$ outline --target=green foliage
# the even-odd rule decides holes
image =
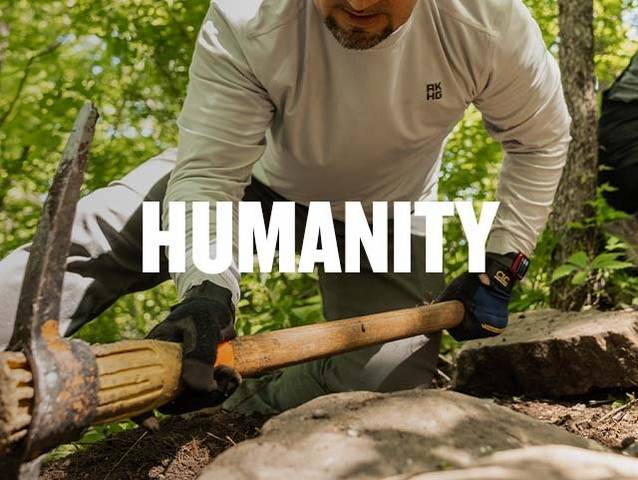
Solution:
[[[305,325],[323,321],[322,305],[316,275],[296,274],[275,273],[265,274],[243,275],[242,286],[243,297],[239,304],[239,314],[237,320],[237,330],[239,335],[250,335],[266,331]]]
[[[89,98],[97,105],[101,114],[84,190],[88,192],[106,185],[147,159],[176,143],[176,120],[187,84],[187,73],[197,31],[209,5],[209,1],[125,2],[107,2],[103,0],[80,0],[31,2],[24,0],[0,0],[1,21],[8,27],[8,48],[0,52],[0,109],[0,257],[29,241],[34,232],[44,196],[79,107]],[[320,302],[314,277],[273,275],[270,279],[257,275],[246,275],[241,284],[245,294],[238,316],[238,328],[241,333],[252,333],[266,329],[287,327],[322,320]],[[109,342],[127,338],[139,338],[164,316],[177,299],[172,284],[165,284],[149,292],[128,295],[76,335],[91,342]]]
[[[548,304],[550,280],[548,267],[551,263],[551,254],[554,249],[556,239],[549,230],[545,230],[541,235],[534,253],[530,267],[526,276],[522,283],[518,284],[513,291],[513,297],[510,303],[510,312],[519,312],[531,309],[546,307]]]
[[[208,7],[208,0],[124,1],[88,0],[0,0],[0,257],[31,240],[44,196],[79,107],[89,98],[99,107],[101,118],[93,149],[84,193],[106,185],[139,164],[176,143],[176,120],[186,88],[188,69],[196,33]],[[321,321],[321,302],[315,275],[253,274],[242,278],[243,297],[238,311],[238,329],[241,335]],[[477,111],[472,107],[451,135],[444,157],[439,192],[441,199],[473,199],[479,202],[494,199],[502,153],[500,146],[487,135]],[[171,282],[150,291],[126,296],[77,334],[90,342],[107,342],[142,336],[167,313],[177,296]],[[628,39],[628,25],[620,20],[638,6],[638,0],[596,0],[596,67],[601,88],[609,86],[638,47],[638,41]],[[619,241],[608,237],[604,253],[590,260],[577,255],[557,274],[597,279],[618,305],[631,304],[638,289],[638,278],[626,268],[619,254],[625,246]],[[556,240],[546,233],[540,239],[527,279],[516,288],[512,307],[514,311],[546,305],[548,296],[550,253]],[[552,53],[557,54],[559,44],[556,0],[526,0]],[[467,245],[458,223],[446,225],[446,271],[449,279],[464,270],[467,263]],[[92,429],[82,442],[90,443],[117,429],[131,427],[129,423]],[[446,336],[441,352],[452,357],[458,344]],[[603,205],[598,205],[596,223],[612,217]],[[78,447],[67,447],[66,453]]]
[[[84,193],[106,185],[151,156],[176,143],[176,120],[186,88],[188,69],[196,33],[209,4],[207,0],[128,1],[84,0],[0,0],[0,215],[0,255],[5,255],[32,238],[42,201],[79,107],[89,98],[98,106],[101,114]],[[245,293],[238,313],[238,328],[242,334],[321,321],[321,304],[315,276],[246,275],[241,284]],[[474,199],[478,202],[494,199],[502,153],[500,146],[487,136],[478,112],[472,107],[451,135],[444,157],[439,192],[441,199]],[[77,335],[94,342],[140,337],[164,316],[177,297],[170,282],[153,290],[125,297]],[[638,7],[638,0],[596,0],[596,67],[601,88],[609,86],[638,47],[638,41],[629,39],[629,25],[621,20]],[[527,280],[515,290],[514,310],[546,305],[549,282],[547,270],[553,239],[545,233],[539,242]],[[556,0],[526,0],[551,51],[556,54],[559,44]],[[446,226],[447,249],[446,268],[449,279],[464,270],[467,260],[467,246],[458,223]],[[626,269],[609,269],[608,263],[606,269],[618,289],[636,284]],[[603,257],[618,262],[620,257]],[[604,252],[615,255],[619,249]]]
[[[633,31],[634,41],[627,41],[632,27],[626,20],[627,14],[635,11],[638,6],[638,0],[596,0],[595,5],[595,20],[594,27],[596,43],[595,48],[595,59],[597,76],[602,90],[609,88],[617,76],[626,66],[638,47],[636,32],[638,25],[634,18]]]
[[[606,241],[603,251],[592,259],[582,255],[583,252],[578,252],[569,259],[567,265],[562,266],[564,272],[574,264],[574,257],[578,257],[576,261],[580,263],[572,270],[567,273],[560,273],[564,276],[571,276],[571,282],[576,285],[581,285],[589,281],[596,285],[595,295],[590,302],[592,306],[603,307],[627,307],[633,305],[638,305],[638,279],[636,275],[634,264],[626,261],[629,246],[613,235],[607,235]]]
[[[499,168],[503,155],[501,147],[488,136],[475,109],[471,108],[451,136],[444,155],[442,174],[439,186],[440,199],[450,200],[471,198],[478,202],[495,199]],[[622,20],[630,12],[637,12],[638,0],[597,0],[595,4],[596,68],[600,91],[610,86],[613,81],[624,69],[632,56],[638,49],[638,22],[634,19],[633,32],[630,36],[630,25]],[[525,280],[515,288],[513,300],[510,306],[513,312],[548,306],[550,278],[548,272],[552,264],[551,253],[557,240],[546,230],[539,239],[528,274]],[[558,34],[558,6],[556,0],[526,0],[525,2],[540,25],[546,43],[551,52],[557,55],[560,41]],[[467,246],[460,226],[455,222],[446,226],[446,273],[449,280],[464,270],[467,264]],[[600,197],[595,203],[597,218],[590,220],[601,224],[618,219],[623,215],[601,202]],[[629,272],[616,272],[612,275],[618,282],[623,277],[624,285],[632,285],[634,276]]]
[[[128,430],[138,428],[134,422],[130,421],[124,421],[105,425],[101,425],[90,427],[89,429],[79,441],[63,445],[57,448],[45,457],[47,462],[58,460],[72,454],[79,452],[103,441],[109,436]]]
[[[550,281],[554,282],[565,277],[571,277],[571,283],[574,285],[584,285],[592,276],[599,275],[608,276],[616,270],[631,268],[634,265],[630,262],[620,261],[623,252],[615,252],[611,251],[623,246],[616,237],[612,237],[605,247],[606,252],[598,255],[591,259],[588,257],[586,252],[580,251],[570,256],[566,263],[555,270]]]
[[[635,394],[631,393],[625,393],[621,398],[615,399],[611,405],[612,411],[623,409],[632,405],[637,402],[637,398]]]
[[[598,188],[596,198],[590,202],[594,211],[594,215],[583,222],[573,225],[574,230],[594,227],[601,231],[604,244],[597,255],[591,257],[584,251],[579,251],[572,254],[565,264],[561,265],[554,270],[551,277],[551,283],[563,278],[570,278],[570,282],[574,285],[584,285],[588,282],[595,286],[593,298],[589,299],[589,305],[600,307],[622,307],[638,303],[638,279],[635,274],[635,265],[625,260],[631,247],[616,236],[606,232],[602,227],[611,222],[628,218],[627,214],[614,209],[606,202],[603,193],[613,189],[606,184]]]
[[[608,184],[604,184],[597,188],[596,198],[588,202],[587,203],[593,208],[594,215],[586,219],[582,222],[574,222],[569,226],[573,229],[581,229],[594,228],[599,229],[609,222],[630,218],[630,215],[615,209],[608,204],[604,196],[604,193],[617,190]]]
[[[168,314],[171,306],[177,302],[176,290],[171,282],[166,282],[150,292],[141,292],[125,296],[102,315],[82,328],[75,336],[91,343],[109,343],[125,339],[133,339],[142,338],[162,319]]]

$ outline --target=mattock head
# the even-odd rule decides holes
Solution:
[[[32,469],[25,465],[18,474],[21,463],[31,462],[54,447],[77,439],[94,418],[99,387],[96,361],[88,345],[80,341],[71,341],[61,338],[58,327],[62,286],[75,212],[98,116],[94,105],[88,104],[82,108],[73,129],[43,208],[42,215],[33,242],[23,282],[16,318],[15,330],[7,350],[25,352],[33,375],[34,397],[32,419],[27,436],[0,463],[13,465],[14,469],[10,476],[22,478],[34,478],[37,473],[37,461]]]

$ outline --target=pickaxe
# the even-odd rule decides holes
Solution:
[[[80,113],[46,202],[33,244],[22,289],[14,333],[7,352],[0,353],[0,468],[11,478],[37,478],[41,455],[60,444],[77,440],[87,426],[140,416],[172,400],[180,392],[181,358],[182,350],[179,344],[147,340],[120,342],[92,347],[80,341],[62,339],[57,331],[62,282],[75,209],[97,117],[95,109],[88,104]],[[245,378],[283,367],[408,337],[432,333],[459,325],[464,315],[462,303],[454,301],[294,328],[239,338],[219,345],[217,364],[232,366]]]
[[[0,385],[0,395],[17,399],[18,413],[1,404],[0,416],[3,424],[14,413],[30,415],[29,429],[14,437],[2,430],[0,443],[9,441],[8,452],[0,461],[0,468],[10,478],[37,478],[39,471],[39,456],[62,442],[74,440],[91,422],[95,414],[98,401],[97,392],[99,385],[97,364],[89,346],[83,342],[63,340],[59,335],[58,324],[62,286],[66,260],[69,252],[71,230],[98,114],[93,105],[85,105],[79,115],[67,144],[44,206],[27,265],[17,311],[14,331],[7,351],[20,353],[3,353],[2,368],[4,375],[16,357],[24,356],[29,367],[29,375],[22,375],[17,389],[13,390],[11,385]],[[20,397],[32,394],[35,400],[27,411],[22,408]]]

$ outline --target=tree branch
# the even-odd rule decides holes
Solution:
[[[18,86],[17,90],[6,111],[0,117],[0,128],[2,127],[8,118],[13,112],[25,87],[30,74],[31,68],[36,61],[41,58],[52,53],[61,46],[61,41],[56,41],[41,51],[31,56],[28,60],[23,71],[23,74]]]

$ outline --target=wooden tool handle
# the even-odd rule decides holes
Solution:
[[[216,365],[227,365],[233,367],[244,377],[251,377],[264,372],[377,344],[452,328],[460,323],[464,314],[464,307],[460,302],[455,301],[299,327],[235,339],[219,345]],[[108,423],[136,416],[155,409],[171,400],[179,393],[180,385],[182,349],[179,344],[149,340],[120,342],[92,347],[98,366],[100,388],[98,394],[99,402],[95,424]],[[0,455],[16,442],[25,437],[30,424],[33,405],[33,380],[26,356],[19,352],[2,352],[0,356]]]
[[[219,346],[217,363],[234,367],[243,377],[249,377],[288,366],[351,351],[370,346],[410,337],[436,332],[457,326],[462,320],[464,315],[464,308],[462,302],[452,301],[411,308],[292,328],[252,336],[240,337]]]
[[[97,345],[92,347],[97,362],[99,377],[98,406],[94,424],[108,423],[133,417],[155,409],[171,400],[179,392],[180,384],[182,349],[180,344],[147,340],[141,341],[126,341],[105,345]],[[27,357],[22,352],[1,352],[0,357],[0,455],[4,455],[12,446],[26,436],[31,422],[34,403],[34,391],[33,378]]]

